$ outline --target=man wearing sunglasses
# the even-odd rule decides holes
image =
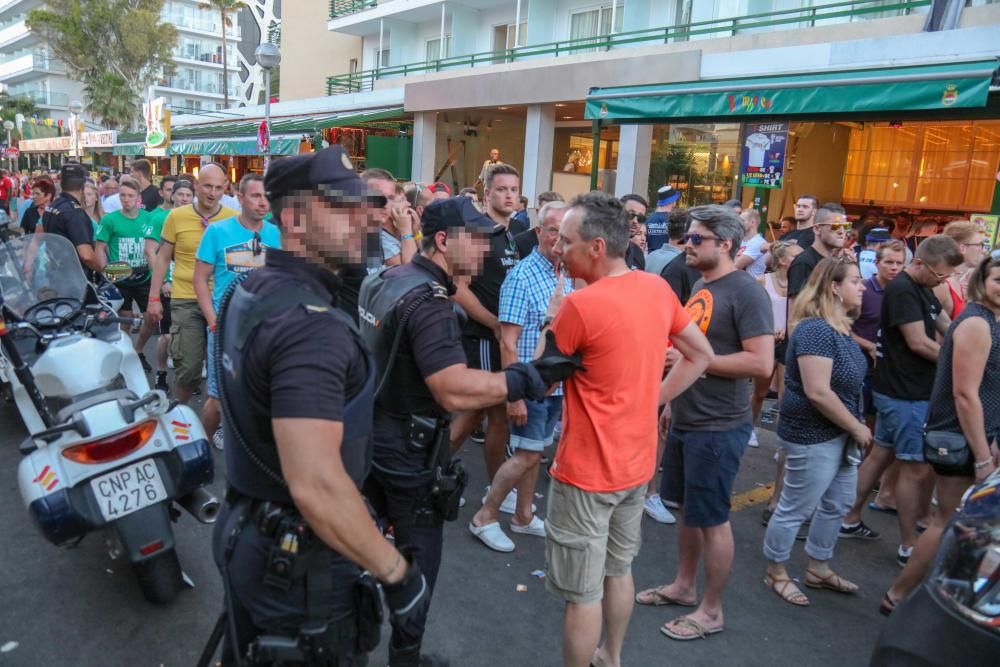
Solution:
[[[280,231],[276,225],[264,220],[271,208],[264,190],[264,177],[248,173],[240,182],[237,196],[240,204],[240,213],[236,216],[214,223],[207,228],[198,247],[193,282],[199,305],[208,327],[207,342],[207,398],[202,413],[202,421],[207,433],[212,434],[217,446],[221,444],[221,437],[214,437],[220,426],[221,419],[214,359],[214,336],[217,310],[222,297],[231,282],[241,275],[263,266],[268,248],[280,248]]]
[[[626,264],[630,270],[645,270],[645,250],[647,239],[647,219],[646,215],[647,205],[646,200],[638,194],[627,194],[620,199],[629,224],[629,243],[625,258]]]
[[[846,217],[845,211],[839,204],[826,203],[816,212],[812,230],[814,234],[814,242],[792,262],[788,272],[789,313],[795,298],[805,285],[812,272],[822,259],[838,253],[845,247],[847,240],[847,233],[851,226]]]

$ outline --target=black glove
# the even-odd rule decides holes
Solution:
[[[544,381],[537,368],[532,364],[517,362],[504,369],[507,382],[508,392],[507,399],[509,403],[525,399],[540,401],[544,399],[547,393],[549,384]]]
[[[407,571],[401,580],[393,584],[382,584],[387,606],[390,611],[390,620],[393,630],[394,643],[403,646],[415,644],[419,647],[423,634],[430,603],[431,591],[424,576],[409,549],[405,548],[401,550],[408,564]]]
[[[546,333],[546,341],[545,346],[540,357],[532,362],[545,383],[549,385],[561,382],[569,378],[577,371],[586,371],[579,353],[568,356],[562,353],[557,346],[554,333],[549,329]]]

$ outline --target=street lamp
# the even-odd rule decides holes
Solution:
[[[10,150],[13,146],[12,145],[12,131],[15,126],[15,123],[9,120],[3,121],[3,127],[7,130],[8,140],[7,142],[8,146],[8,153],[9,167],[11,171],[14,171],[13,163],[13,159],[11,155]]]
[[[264,172],[266,173],[269,165],[270,151],[270,71],[280,64],[281,56],[279,48],[273,44],[269,43],[262,43],[255,50],[256,61],[264,71],[265,83],[265,125],[267,132],[267,141],[264,153]]]
[[[78,162],[82,163],[82,157],[80,151],[80,134],[79,121],[80,115],[84,109],[84,105],[80,100],[75,100],[70,103],[68,108],[71,114],[72,129],[72,136],[75,137],[75,152]]]

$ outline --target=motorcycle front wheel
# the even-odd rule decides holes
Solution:
[[[143,594],[148,601],[155,604],[166,604],[171,602],[183,586],[182,573],[178,557],[174,548],[144,561],[131,563]]]

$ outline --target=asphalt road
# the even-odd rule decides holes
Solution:
[[[98,534],[89,537],[73,550],[59,549],[46,542],[31,524],[16,488],[17,446],[26,434],[12,405],[0,404],[0,648],[0,666],[75,665],[177,667],[194,665],[222,605],[222,586],[209,552],[211,529],[184,515],[175,526],[179,557],[195,588],[183,591],[170,606],[158,607],[145,603],[126,562],[110,560]],[[897,572],[894,519],[881,515],[865,516],[868,523],[888,536],[875,543],[842,542],[834,564],[840,573],[861,585],[856,597],[808,590],[813,606],[802,609],[785,603],[762,585],[765,563],[761,551],[760,503],[773,476],[774,435],[762,430],[761,447],[746,453],[737,483],[738,509],[733,515],[737,557],[725,599],[726,631],[703,641],[679,643],[660,635],[658,626],[679,613],[668,608],[635,608],[622,661],[629,667],[674,664],[714,667],[721,665],[866,665],[883,622],[877,610],[880,596]],[[561,665],[562,604],[530,573],[544,566],[543,539],[513,534],[518,549],[510,555],[488,551],[466,529],[485,481],[480,446],[470,441],[463,452],[472,480],[460,520],[446,527],[444,559],[425,646],[449,657],[455,667],[523,666],[554,667]],[[676,529],[645,519],[643,548],[633,567],[639,589],[669,581],[676,567]],[[804,577],[805,558],[799,541],[790,569],[794,577]],[[376,653],[371,665],[385,665],[384,649]],[[221,487],[222,461],[217,452],[217,492]],[[543,517],[545,498],[538,500]]]

